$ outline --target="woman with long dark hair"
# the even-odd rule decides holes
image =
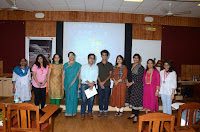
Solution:
[[[62,74],[63,70],[62,57],[58,54],[54,54],[53,59],[52,58],[53,62],[53,63],[49,65],[48,72],[48,78],[47,82],[48,90],[48,94],[51,101],[51,105],[52,104],[60,105],[60,100],[63,99],[64,95],[64,89],[62,87]]]
[[[147,67],[145,71],[144,70],[143,81],[144,86],[143,89],[143,109],[144,107],[146,114],[148,110],[153,111],[157,111],[158,109],[158,98],[157,96],[159,95],[160,85],[160,76],[159,72],[156,68],[155,65],[155,61],[153,59],[149,59],[147,62]]]
[[[171,115],[172,114],[172,110],[171,108],[172,100],[174,99],[175,91],[176,87],[177,89],[177,77],[176,73],[173,69],[173,67],[170,61],[165,61],[164,64],[164,71],[163,69],[160,73],[161,82],[160,83],[160,91],[163,107],[163,113],[166,113]]]
[[[123,110],[125,106],[126,87],[127,70],[127,68],[123,63],[124,60],[122,56],[120,55],[118,55],[116,59],[116,64],[113,69],[112,77],[111,77],[114,82],[114,85],[112,91],[111,101],[111,105],[112,107],[116,107],[116,110],[115,117],[118,116],[122,116],[123,114]]]
[[[134,54],[133,59],[134,62],[128,70],[128,79],[127,84],[128,88],[126,98],[126,105],[130,107],[132,110],[132,115],[127,119],[132,119],[133,117],[133,123],[135,123],[139,120],[138,119],[139,110],[142,110],[143,108],[143,81],[142,81],[144,73],[144,67],[140,64],[141,60],[141,56],[138,54]]]
[[[46,87],[47,81],[48,67],[48,63],[45,57],[43,56],[45,55],[39,54],[36,59],[35,63],[32,68],[32,76],[33,74],[32,85],[33,85],[32,88],[34,92],[35,98],[35,105],[39,106],[39,105],[41,101],[41,110],[44,107],[46,99]]]

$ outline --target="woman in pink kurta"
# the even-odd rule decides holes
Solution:
[[[153,111],[157,111],[158,109],[158,98],[157,96],[159,95],[160,83],[160,76],[159,71],[155,68],[155,64],[154,60],[150,59],[147,62],[147,68],[144,72],[143,81],[144,86],[143,91],[143,107],[145,110],[147,114],[147,110]]]

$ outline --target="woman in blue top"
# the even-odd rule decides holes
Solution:
[[[66,94],[65,103],[66,107],[65,116],[75,116],[77,112],[78,100],[78,88],[82,87],[81,86],[79,79],[80,79],[80,72],[81,64],[77,62],[75,62],[75,54],[72,52],[68,52],[69,62],[65,63],[63,67],[63,79],[62,83],[65,90],[65,96]]]

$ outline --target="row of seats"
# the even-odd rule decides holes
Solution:
[[[183,131],[183,130],[186,131],[190,132],[195,131],[200,132],[200,121],[197,121],[196,119],[198,110],[200,110],[200,103],[186,103],[188,104],[184,104],[179,107],[178,112],[177,118],[176,119],[174,115],[170,115],[162,113],[150,113],[143,115],[139,116],[139,121],[138,132],[144,131],[145,132],[163,132],[164,129],[166,132]],[[143,124],[145,123],[143,122],[148,122],[148,129],[145,128]],[[183,116],[183,111],[186,111],[186,116]],[[185,119],[184,124],[180,122],[184,119],[183,118]]]
[[[17,132],[24,131],[37,131],[35,132],[45,131],[49,132],[52,131],[52,117],[53,113],[60,107],[57,105],[51,105],[53,104],[48,105],[42,109],[42,111],[43,115],[41,117],[41,114],[39,112],[39,107],[31,104],[25,103],[15,103],[17,104],[13,104],[7,105],[7,109],[5,106],[5,104],[0,104],[0,111],[2,112],[3,118],[3,126],[0,126],[0,132],[9,132],[13,131]]]
[[[17,104],[12,104],[7,106],[7,112],[4,104],[0,104],[0,110],[2,111],[3,115],[3,126],[0,126],[0,131],[6,132],[7,130],[8,132],[15,131],[35,131],[39,132],[41,131],[45,131],[49,132],[52,131],[52,114],[60,107],[57,105],[48,105],[44,108],[41,110],[45,113],[41,118],[39,112],[39,107],[31,104],[25,103],[19,103]],[[179,108],[177,117],[176,119],[174,115],[170,115],[162,113],[150,113],[143,115],[139,116],[139,121],[138,132],[144,131],[149,132],[163,132],[164,129],[167,132],[172,132],[180,130],[183,128],[187,130],[185,131],[193,131],[195,130],[200,132],[200,121],[197,122],[196,119],[197,111],[200,110],[200,103],[186,103],[188,104],[181,105]],[[183,111],[187,111],[186,114],[185,122],[184,126],[181,126],[181,120]],[[148,130],[147,128],[143,126],[144,122],[148,122]],[[35,114],[32,117],[31,114]],[[33,118],[35,119],[30,119]]]

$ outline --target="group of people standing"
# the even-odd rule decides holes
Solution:
[[[115,67],[108,60],[109,53],[106,49],[101,52],[102,61],[97,64],[94,64],[96,58],[95,54],[88,54],[88,63],[81,66],[81,64],[75,61],[75,53],[71,52],[68,53],[69,61],[63,65],[61,56],[57,54],[53,55],[52,63],[48,65],[46,58],[41,53],[37,57],[35,63],[32,68],[32,80],[30,69],[27,65],[26,59],[22,58],[20,61],[20,66],[15,67],[13,71],[13,90],[17,96],[21,99],[22,102],[28,102],[31,98],[31,84],[32,82],[32,87],[35,97],[35,105],[39,105],[41,102],[41,108],[43,108],[45,104],[46,94],[46,86],[48,89],[48,95],[51,100],[51,104],[60,105],[60,100],[64,98],[64,92],[65,94],[65,103],[66,107],[65,116],[75,116],[77,112],[79,93],[81,93],[81,119],[85,120],[87,101],[88,103],[88,110],[87,112],[90,119],[93,119],[92,111],[93,107],[94,96],[88,99],[84,91],[88,89],[92,90],[94,86],[98,87],[99,101],[99,108],[98,117],[103,116],[108,117],[108,107],[109,103],[111,78],[114,82],[112,90],[110,105],[116,108],[116,112],[114,116],[117,117],[123,116],[124,107],[129,106],[132,110],[132,115],[127,119],[133,119],[133,123],[136,123],[138,119],[139,110],[145,109],[146,114],[148,110],[153,111],[158,111],[158,96],[161,95],[163,107],[163,113],[172,114],[171,105],[172,101],[174,98],[175,90],[177,86],[176,73],[169,61],[164,61],[164,69],[160,72],[156,69],[154,60],[150,59],[148,60],[146,69],[140,64],[141,60],[141,56],[138,54],[134,54],[133,59],[134,63],[129,67],[124,65],[124,59],[121,55],[117,55]]]

